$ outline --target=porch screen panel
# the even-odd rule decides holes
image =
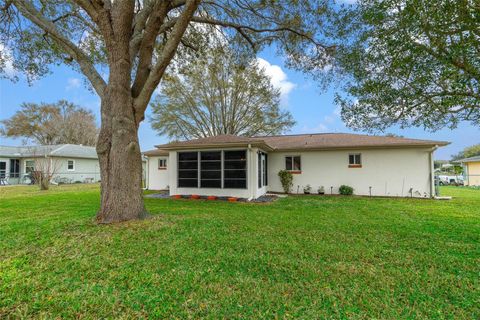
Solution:
[[[208,152],[201,152],[201,163],[200,184],[202,188],[221,188],[221,151],[210,151]]]
[[[191,187],[198,188],[198,152],[179,152],[178,155],[178,187]]]
[[[224,188],[228,188],[245,189],[247,186],[247,165],[246,150],[241,150],[237,151],[224,151]]]

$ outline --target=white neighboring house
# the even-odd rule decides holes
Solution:
[[[2,183],[11,184],[26,184],[30,183],[30,171],[39,170],[39,166],[43,166],[50,165],[51,170],[55,173],[53,178],[53,182],[59,182],[70,183],[81,182],[83,183],[96,182],[100,180],[100,172],[98,159],[95,147],[69,144],[62,144],[58,145],[24,146],[21,147],[0,146],[0,177]]]
[[[234,197],[250,199],[258,198],[268,192],[283,192],[278,174],[279,170],[289,170],[294,177],[292,193],[302,193],[305,186],[310,185],[314,194],[319,187],[323,186],[326,194],[338,194],[340,185],[348,185],[354,188],[354,194],[361,195],[407,197],[435,197],[433,166],[433,153],[438,147],[447,145],[449,142],[402,138],[339,133],[326,133],[324,134],[313,134],[248,137],[225,135],[159,145],[156,150],[149,151],[143,154],[148,157],[147,188],[155,190],[168,189],[171,195],[187,195],[191,194]]]

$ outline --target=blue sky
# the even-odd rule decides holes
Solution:
[[[260,56],[260,63],[271,77],[273,85],[278,87],[282,92],[282,106],[292,113],[297,123],[289,133],[346,132],[351,132],[340,119],[338,109],[334,103],[334,88],[322,93],[316,83],[302,74],[285,68],[280,57],[275,56],[272,51],[263,52]],[[35,82],[30,87],[21,75],[18,82],[14,83],[8,80],[0,79],[0,120],[12,116],[19,107],[22,102],[54,102],[61,99],[65,99],[89,109],[93,110],[99,120],[99,100],[97,96],[85,88],[83,76],[66,67],[63,66],[52,68],[52,74]],[[392,127],[388,132],[414,138],[445,140],[452,142],[449,146],[442,148],[436,152],[435,159],[448,159],[451,155],[472,144],[480,143],[480,129],[463,122],[457,129],[453,130],[446,129],[433,133],[425,131],[420,128],[401,129]],[[150,149],[156,144],[167,142],[167,138],[157,136],[146,120],[141,126],[139,134],[142,151]],[[20,145],[23,141],[0,137],[0,145]]]

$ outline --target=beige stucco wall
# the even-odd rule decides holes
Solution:
[[[157,167],[158,157],[149,157],[149,189],[159,189],[166,185],[170,186],[170,194],[191,194],[225,196],[233,196],[250,199],[259,197],[268,191],[283,192],[277,173],[285,167],[285,155],[301,155],[302,173],[294,175],[294,186],[293,191],[303,193],[303,187],[309,183],[312,187],[312,192],[316,192],[319,186],[324,186],[326,193],[330,193],[330,188],[333,187],[333,193],[337,195],[339,186],[343,184],[351,186],[355,189],[354,193],[358,195],[369,195],[371,186],[371,194],[375,196],[410,196],[409,190],[413,189],[413,197],[431,197],[431,148],[353,150],[293,152],[268,152],[268,187],[258,188],[258,167],[257,148],[250,148],[247,153],[247,189],[186,188],[177,188],[177,151],[172,151],[169,155],[167,172],[159,173]],[[362,153],[362,168],[348,168],[348,157],[349,153]]]
[[[170,162],[167,156],[152,156],[148,157],[147,166],[148,164],[147,173],[148,171],[147,188],[151,190],[163,190],[168,189],[169,185],[169,172]],[[167,169],[158,169],[158,163],[159,159],[167,159]]]
[[[285,155],[301,155],[302,174],[294,174],[294,192],[298,189],[301,194],[305,185],[310,184],[313,192],[316,192],[319,186],[325,186],[325,193],[330,193],[330,188],[333,187],[333,193],[337,195],[339,187],[343,184],[351,186],[355,189],[354,193],[360,195],[369,195],[369,187],[371,186],[372,195],[379,196],[410,196],[409,189],[413,188],[413,195],[418,197],[431,196],[431,181],[430,168],[431,164],[430,149],[411,149],[351,150],[333,151],[287,152],[269,153],[269,191],[283,192],[277,173],[285,167]],[[362,168],[348,168],[348,157],[349,153],[362,153]]]
[[[471,163],[466,163],[467,171],[467,185],[472,186],[480,186],[480,162],[469,162]]]

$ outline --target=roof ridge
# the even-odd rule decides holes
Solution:
[[[274,137],[279,137],[294,136],[313,135],[321,135],[340,134],[347,134],[349,133],[337,132],[326,132],[322,133],[310,133],[292,134],[286,134],[270,135],[256,136],[252,136],[252,138],[262,138],[267,137],[265,138]]]

